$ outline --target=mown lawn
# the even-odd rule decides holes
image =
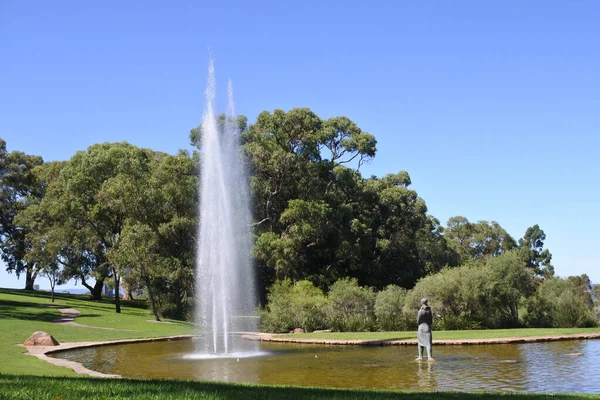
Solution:
[[[553,399],[558,400],[573,400],[599,398],[600,396],[572,394],[481,393],[447,392],[405,392],[389,391],[332,389],[280,386],[271,386],[248,384],[232,384],[212,382],[115,379],[71,378],[60,378],[0,375],[0,399],[68,400],[91,399],[155,399],[168,400],[172,399],[233,400],[258,400],[281,399],[316,400],[326,399],[339,400],[462,400],[473,400],[477,399],[490,400],[520,399],[531,400]]]
[[[594,328],[534,328],[512,329],[474,330],[442,331],[433,331],[433,340],[440,340],[475,339],[488,339],[516,337],[551,336],[582,333],[595,333],[600,332],[600,327]],[[273,335],[274,337],[291,338],[342,340],[407,340],[416,339],[416,332],[326,332],[322,333],[313,333],[295,334]]]
[[[34,331],[44,331],[52,334],[60,342],[95,341],[167,336],[193,333],[192,324],[168,320],[173,323],[163,323],[149,322],[153,317],[143,303],[123,302],[121,314],[115,314],[114,303],[107,301],[91,301],[87,295],[72,295],[56,294],[55,304],[50,302],[50,294],[46,292],[5,289],[0,289],[0,374],[61,375],[77,375],[69,369],[57,367],[33,357],[24,356],[25,349],[13,345],[22,344]],[[82,315],[76,319],[76,323],[96,327],[107,327],[120,329],[112,330],[57,325],[51,322],[60,316],[60,311],[50,306],[76,308]]]

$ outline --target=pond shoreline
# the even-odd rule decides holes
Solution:
[[[433,340],[433,345],[481,345],[504,344],[527,343],[568,340],[600,339],[600,331],[593,333],[585,333],[541,336],[519,337],[494,338],[476,339],[455,339]],[[340,345],[386,346],[400,346],[417,345],[417,339],[401,340],[367,340],[319,339],[304,338],[274,337],[269,334],[258,334],[256,335],[244,335],[243,338],[250,340],[255,340],[271,342],[311,344]]]

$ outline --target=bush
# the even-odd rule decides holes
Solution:
[[[538,288],[535,295],[529,298],[527,304],[526,313],[523,319],[524,323],[528,326],[535,327],[541,326],[560,327],[582,327],[597,326],[597,319],[595,318],[593,304],[590,294],[590,284],[582,284],[582,277],[570,277],[566,279],[558,278],[545,279]]]
[[[482,329],[480,322],[469,316],[463,314],[458,316],[454,315],[447,315],[434,321],[432,329],[436,330],[471,330]]]
[[[268,303],[267,308],[261,311],[261,331],[284,333],[296,328],[301,328],[306,332],[322,329],[326,327],[326,319],[324,310],[327,300],[322,291],[314,286],[310,281],[300,281],[293,285],[289,279],[275,282],[271,287],[267,297]]]
[[[432,309],[435,329],[471,329],[507,327],[514,327],[519,324],[518,309],[522,298],[530,293],[532,277],[525,264],[518,259],[515,252],[506,252],[499,256],[453,268],[446,268],[435,274],[423,277],[407,295],[403,313],[415,315],[420,307],[420,298],[428,298]]]
[[[328,305],[326,309],[326,313],[330,328],[336,331],[344,331],[361,332],[374,330],[375,326],[375,316],[374,311],[375,297],[375,293],[370,289],[358,286],[357,280],[353,278],[344,278],[335,282],[331,287],[328,296]]]
[[[403,311],[407,291],[403,288],[394,285],[390,285],[378,293],[377,292],[374,309],[378,328],[384,331],[391,331],[408,330],[409,326],[412,326],[408,320],[409,319],[414,319],[412,315],[408,318]]]

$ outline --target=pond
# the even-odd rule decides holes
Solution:
[[[195,343],[189,340],[114,345],[70,350],[58,353],[53,356],[78,362],[92,370],[134,378],[160,378],[205,380],[330,387],[391,389],[402,390],[567,392],[578,393],[600,393],[600,340],[581,340],[516,344],[434,346],[435,363],[415,361],[417,346],[333,346],[273,343],[260,343],[258,351],[250,357],[209,358],[194,356]]]

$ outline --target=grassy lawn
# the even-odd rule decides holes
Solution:
[[[550,336],[581,333],[596,333],[600,332],[600,327],[594,328],[533,328],[511,329],[477,330],[445,331],[433,331],[433,340],[474,339],[487,339],[515,337]],[[343,340],[412,340],[416,339],[416,332],[331,332],[329,333],[316,333],[273,335],[275,337],[292,338]]]
[[[55,303],[51,303],[48,292],[0,289],[0,374],[59,375],[77,375],[69,369],[57,367],[33,357],[23,357],[24,349],[13,345],[22,344],[34,331],[44,331],[52,334],[59,342],[94,341],[165,336],[194,333],[191,324],[179,322],[167,324],[151,322],[152,316],[143,304],[130,302],[122,302],[122,314],[115,314],[113,302],[90,301],[88,295],[56,295]],[[81,317],[76,318],[77,323],[90,326],[115,328],[123,330],[110,330],[57,325],[51,322],[60,315],[60,310],[48,306],[53,306],[74,308],[81,312]]]
[[[32,377],[0,375],[0,399],[47,399],[51,400],[108,399],[200,399],[204,400],[237,399],[259,400],[270,399],[284,399],[313,400],[327,399],[352,400],[389,400],[393,399],[402,400],[470,400],[481,399],[488,400],[522,398],[527,400],[560,399],[568,400],[600,398],[599,396],[566,394],[481,393],[447,392],[406,392],[309,388],[204,382],[152,380],[70,378],[54,379],[47,377]]]

